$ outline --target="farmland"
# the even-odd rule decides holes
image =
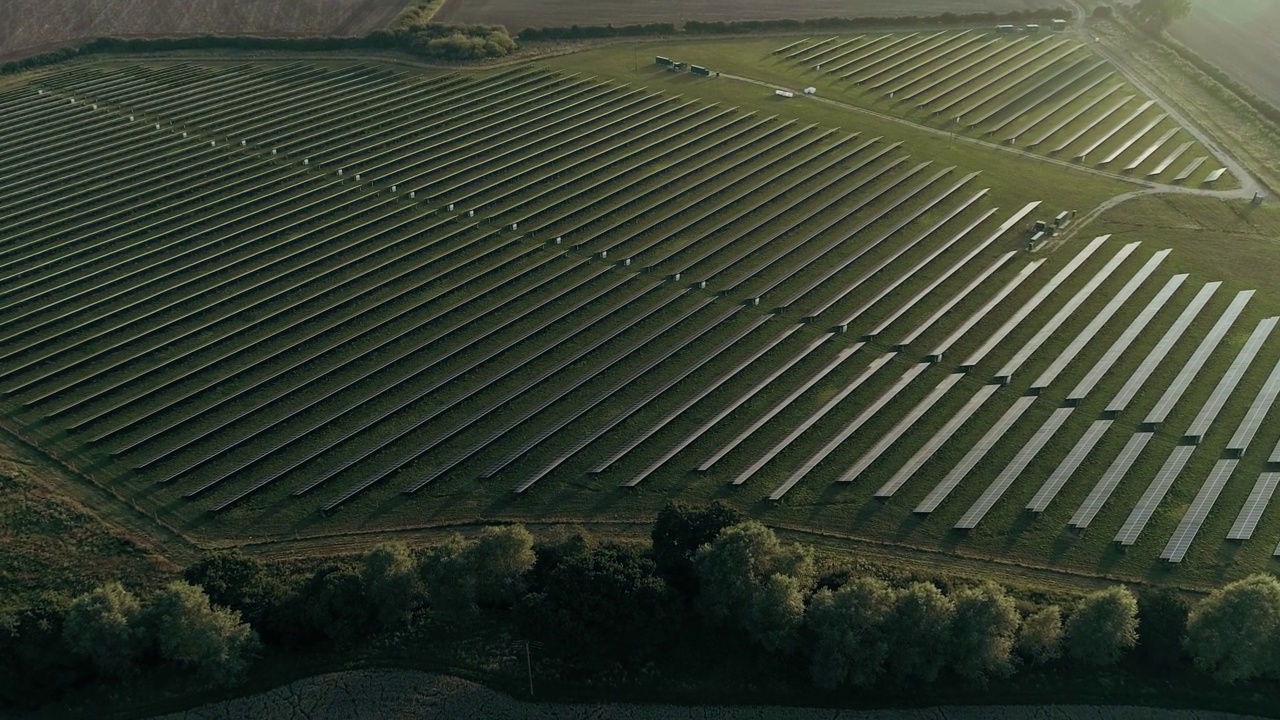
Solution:
[[[1195,0],[1190,17],[1175,24],[1170,32],[1174,37],[1273,104],[1280,105],[1280,69],[1274,61],[1280,53],[1280,39],[1276,38],[1274,28],[1280,25],[1280,5],[1258,0]]]
[[[348,63],[150,64],[56,69],[6,93],[0,152],[11,175],[0,202],[10,220],[0,234],[0,404],[15,431],[182,533],[213,543],[506,519],[564,522],[648,518],[667,498],[726,499],[777,525],[1087,573],[1206,582],[1269,564],[1280,522],[1263,501],[1255,538],[1226,541],[1280,434],[1280,417],[1260,416],[1245,448],[1231,444],[1280,355],[1268,325],[1280,302],[1265,283],[1277,213],[1208,196],[1140,206],[1074,232],[1069,210],[1088,210],[1134,186],[1115,176],[1043,162],[827,103],[787,103],[751,83],[670,73],[624,45],[486,73],[416,73]],[[689,46],[686,59],[755,58],[764,73],[783,74],[771,40]],[[1176,569],[1160,558],[1197,498],[1203,521]],[[1095,484],[1139,435],[1143,450],[1112,487]],[[1065,212],[1066,227],[1029,248],[1029,225]],[[1241,455],[1221,487],[1200,490],[1230,446]],[[1101,419],[1110,422],[1071,471],[1063,461]],[[1218,253],[1195,252],[1206,227],[1222,228]],[[1152,483],[1173,454],[1184,467],[1171,484]],[[1209,413],[1216,387],[1231,400]]]
[[[0,59],[15,57],[85,39],[106,36],[144,37],[194,35],[267,35],[272,36],[361,35],[388,25],[405,7],[403,0],[293,0],[286,2],[271,0],[214,0],[193,5],[181,0],[149,0],[145,3],[126,0],[81,0],[51,3],[38,0],[8,0],[0,8]]]
[[[665,22],[680,25],[687,21],[716,21],[888,16],[930,16],[948,12],[960,14],[1029,10],[1060,6],[1052,0],[880,0],[862,1],[852,5],[844,0],[815,0],[799,5],[778,0],[715,0],[710,2],[688,3],[678,0],[657,0],[653,2],[638,3],[619,0],[595,0],[587,4],[573,0],[550,0],[533,4],[519,0],[447,0],[435,17],[438,22],[500,24],[515,32],[527,27],[586,25],[618,25]]]

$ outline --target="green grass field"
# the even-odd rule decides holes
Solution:
[[[16,220],[0,237],[0,320],[18,340],[0,361],[5,417],[22,434],[181,532],[208,544],[511,520],[545,523],[648,520],[670,498],[730,501],[768,522],[903,547],[1082,573],[1203,586],[1269,566],[1280,521],[1270,510],[1245,544],[1222,540],[1280,434],[1280,417],[1269,417],[1180,567],[1167,567],[1158,554],[1280,353],[1269,341],[1134,547],[1123,553],[1111,539],[1255,324],[1280,310],[1270,287],[1280,215],[1274,208],[1173,194],[1129,201],[1034,253],[1026,252],[1026,222],[1072,209],[1083,214],[1136,185],[837,104],[775,97],[767,86],[668,72],[651,64],[661,54],[781,85],[789,81],[770,40],[619,44],[498,71],[416,76],[354,65],[260,64],[232,68],[176,64],[54,71],[3,97],[15,107],[0,153],[20,170],[0,200]],[[1173,273],[1191,276],[976,529],[962,535],[950,528]],[[1069,531],[1066,522],[1236,291],[1259,292],[1087,531]],[[1163,247],[1174,252],[932,515],[911,511],[1139,267]],[[1204,282],[1225,283],[1047,512],[1034,518],[1022,507]],[[1126,243],[1143,243],[988,402],[890,500],[873,493]],[[1097,235],[1113,236],[853,484],[832,482]],[[1045,264],[776,504],[764,499],[776,486],[1034,259]],[[1043,202],[702,475],[691,470],[922,291],[1027,202]],[[1018,254],[740,486],[728,484],[1004,252]],[[631,490],[618,487],[901,275],[900,282],[843,334],[833,336]],[[824,297],[829,306],[598,476],[588,471],[798,321]],[[162,204],[162,181],[209,206],[195,213]],[[143,151],[172,164],[172,178],[141,172]],[[89,193],[105,172],[133,179],[98,195]],[[551,462],[557,467],[522,494],[511,490]],[[53,153],[42,169],[28,151],[37,138]],[[70,149],[72,133],[92,139],[87,159]],[[942,242],[970,224],[976,229],[944,251]],[[52,198],[67,208],[51,214],[32,204]],[[506,451],[528,447],[487,478]],[[687,319],[641,343],[683,312]],[[234,198],[243,214],[221,217]]]

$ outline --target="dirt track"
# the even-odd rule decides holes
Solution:
[[[75,40],[103,36],[184,36],[206,34],[230,35],[235,34],[282,36],[333,35],[361,35],[390,23],[406,6],[406,0],[203,0],[197,3],[184,0],[4,0],[0,5],[0,59],[10,58],[61,45]]]
[[[1061,717],[1082,720],[1244,720],[1244,716],[1219,713],[1126,707],[1060,706],[1043,707],[952,707],[905,710],[866,711],[754,707],[689,707],[654,705],[578,705],[526,703],[461,679],[402,670],[367,670],[330,674],[306,679],[269,692],[170,715],[156,720],[329,720],[368,719],[372,720],[484,718],[488,720],[761,720],[772,717],[790,720],[1054,720]]]
[[[800,3],[783,0],[654,0],[588,0],[448,0],[435,17],[436,22],[500,24],[514,32],[527,27],[652,23],[661,22],[754,20],[800,18],[932,15],[948,12],[959,14],[1018,10],[1060,6],[1060,0],[854,0],[810,0]]]

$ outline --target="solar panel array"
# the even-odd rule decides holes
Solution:
[[[737,474],[731,483],[735,485],[742,484],[848,397],[895,357],[895,353],[886,353],[871,362],[865,370],[804,420],[798,424],[785,436],[771,447],[746,468]]]
[[[1027,510],[1037,513],[1044,512],[1066,483],[1096,446],[1114,421],[1109,419],[1094,421],[1044,483],[1026,507]]]
[[[1077,528],[1086,528],[1109,498],[1117,485],[1131,467],[1153,436],[1153,433],[1143,432],[1134,434],[1071,518],[1070,525]]]
[[[1172,276],[1139,314],[1067,396],[1068,402],[1078,402],[1084,399],[1114,365],[1137,337],[1150,323],[1155,316],[1164,306],[1189,275],[1185,274]]]
[[[867,469],[890,447],[908,432],[913,425],[939,402],[944,395],[965,376],[960,373],[953,373],[944,378],[938,385],[896,424],[889,432],[884,435],[847,470],[838,479],[842,482],[851,482]]]
[[[1241,509],[1226,538],[1233,540],[1247,540],[1251,538],[1263,513],[1268,505],[1280,480],[1280,472],[1263,472],[1259,476],[1244,505]]]
[[[1239,454],[1243,454],[1257,433],[1263,420],[1271,409],[1275,401],[1280,395],[1280,362],[1277,362],[1243,418],[1236,432],[1227,444],[1227,451]],[[1270,461],[1275,463],[1274,454]]]
[[[1097,250],[1105,243],[1109,236],[1102,236],[1095,239],[1079,252],[1024,304],[1020,305],[1011,317],[998,329],[987,338],[982,346],[969,355],[961,364],[961,368],[972,368],[994,349],[1059,287]]]
[[[1035,457],[1058,431],[1071,415],[1075,408],[1063,407],[1055,410],[1045,422],[965,513],[955,525],[955,529],[971,529],[977,526],[995,504],[1018,478]]]
[[[1168,256],[1171,251],[1167,249],[1156,253],[1140,269],[1108,302],[1094,317],[1067,347],[1063,350],[1031,385],[1031,390],[1041,390],[1049,386],[1092,340],[1102,328],[1120,309]]]
[[[1037,331],[995,375],[995,381],[1003,383],[1009,382],[1014,374],[1044,342],[1068,320],[1138,247],[1141,243],[1131,243],[1124,246],[1049,319]]]
[[[1116,395],[1106,408],[1107,413],[1117,413],[1125,409],[1142,386],[1180,338],[1217,289],[1221,286],[1221,282],[1216,281],[1206,284],[1160,340],[1153,348],[1132,375],[1126,384]]]
[[[1173,563],[1181,563],[1190,546],[1225,485],[1230,478],[1239,462],[1237,459],[1221,459],[1215,465],[1209,477],[1201,487],[1191,505],[1180,521],[1173,534],[1161,553],[1161,558]]]
[[[1185,433],[1183,437],[1198,444],[1222,409],[1268,337],[1274,329],[1280,318],[1272,317],[1260,322],[1248,339],[1222,378]]]
[[[1168,415],[1207,361],[1209,356],[1213,352],[1239,316],[1256,291],[1249,290],[1238,293],[1228,308],[1205,337],[1179,373],[1143,421],[1146,425],[1155,426],[1164,422]],[[1207,426],[1210,417],[1202,423]]]
[[[874,495],[881,498],[890,497],[930,459],[937,453],[940,449],[981,407],[999,389],[999,385],[987,385],[982,388],[953,416],[905,463],[900,467],[893,477],[878,489]]]
[[[930,367],[930,363],[918,363],[908,370],[887,390],[868,406],[851,422],[789,475],[770,495],[769,499],[775,501],[779,500],[801,479],[833,452],[885,406],[895,398],[911,383]]]
[[[1181,445],[1175,447],[1115,536],[1114,541],[1126,546],[1134,544],[1170,487],[1180,474],[1195,450],[1195,446]]]
[[[932,513],[946,498],[950,493],[1004,436],[1035,401],[1035,396],[1023,396],[1018,399],[949,472],[943,479],[917,506],[913,511],[918,514]],[[979,397],[983,394],[980,390]]]
[[[1026,265],[1015,277],[1010,280],[926,355],[931,362],[939,362],[945,352],[989,314],[993,311],[1037,269],[1046,261],[1038,260]],[[958,293],[945,303],[921,325],[896,343],[894,347],[905,347],[940,319],[944,313],[948,311],[970,294],[975,288],[998,270],[1014,253],[1009,253],[999,259],[976,277]]]

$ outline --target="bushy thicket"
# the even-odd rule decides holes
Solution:
[[[780,539],[771,529],[722,504],[700,507],[671,503],[656,518],[649,545],[603,541],[578,532],[540,543],[521,526],[490,527],[419,551],[397,542],[379,545],[357,560],[337,561],[290,576],[241,552],[213,552],[187,568],[182,581],[139,594],[111,582],[75,598],[48,596],[0,619],[0,705],[35,705],[85,683],[129,682],[160,667],[184,669],[201,682],[230,683],[247,672],[262,643],[278,652],[307,653],[316,648],[360,651],[375,636],[394,638],[415,627],[491,627],[500,635],[534,641],[546,663],[538,673],[565,682],[611,683],[663,671],[663,667],[712,667],[744,656],[779,683],[809,682],[824,690],[892,693],[929,683],[978,684],[1024,672],[1108,675],[1118,663],[1156,677],[1196,669],[1224,684],[1280,678],[1280,581],[1261,574],[1230,584],[1193,605],[1169,590],[1147,590],[1136,596],[1121,585],[1054,603],[1014,595],[1002,585],[930,577],[817,558],[809,546]],[[406,653],[434,634],[404,635]]]

